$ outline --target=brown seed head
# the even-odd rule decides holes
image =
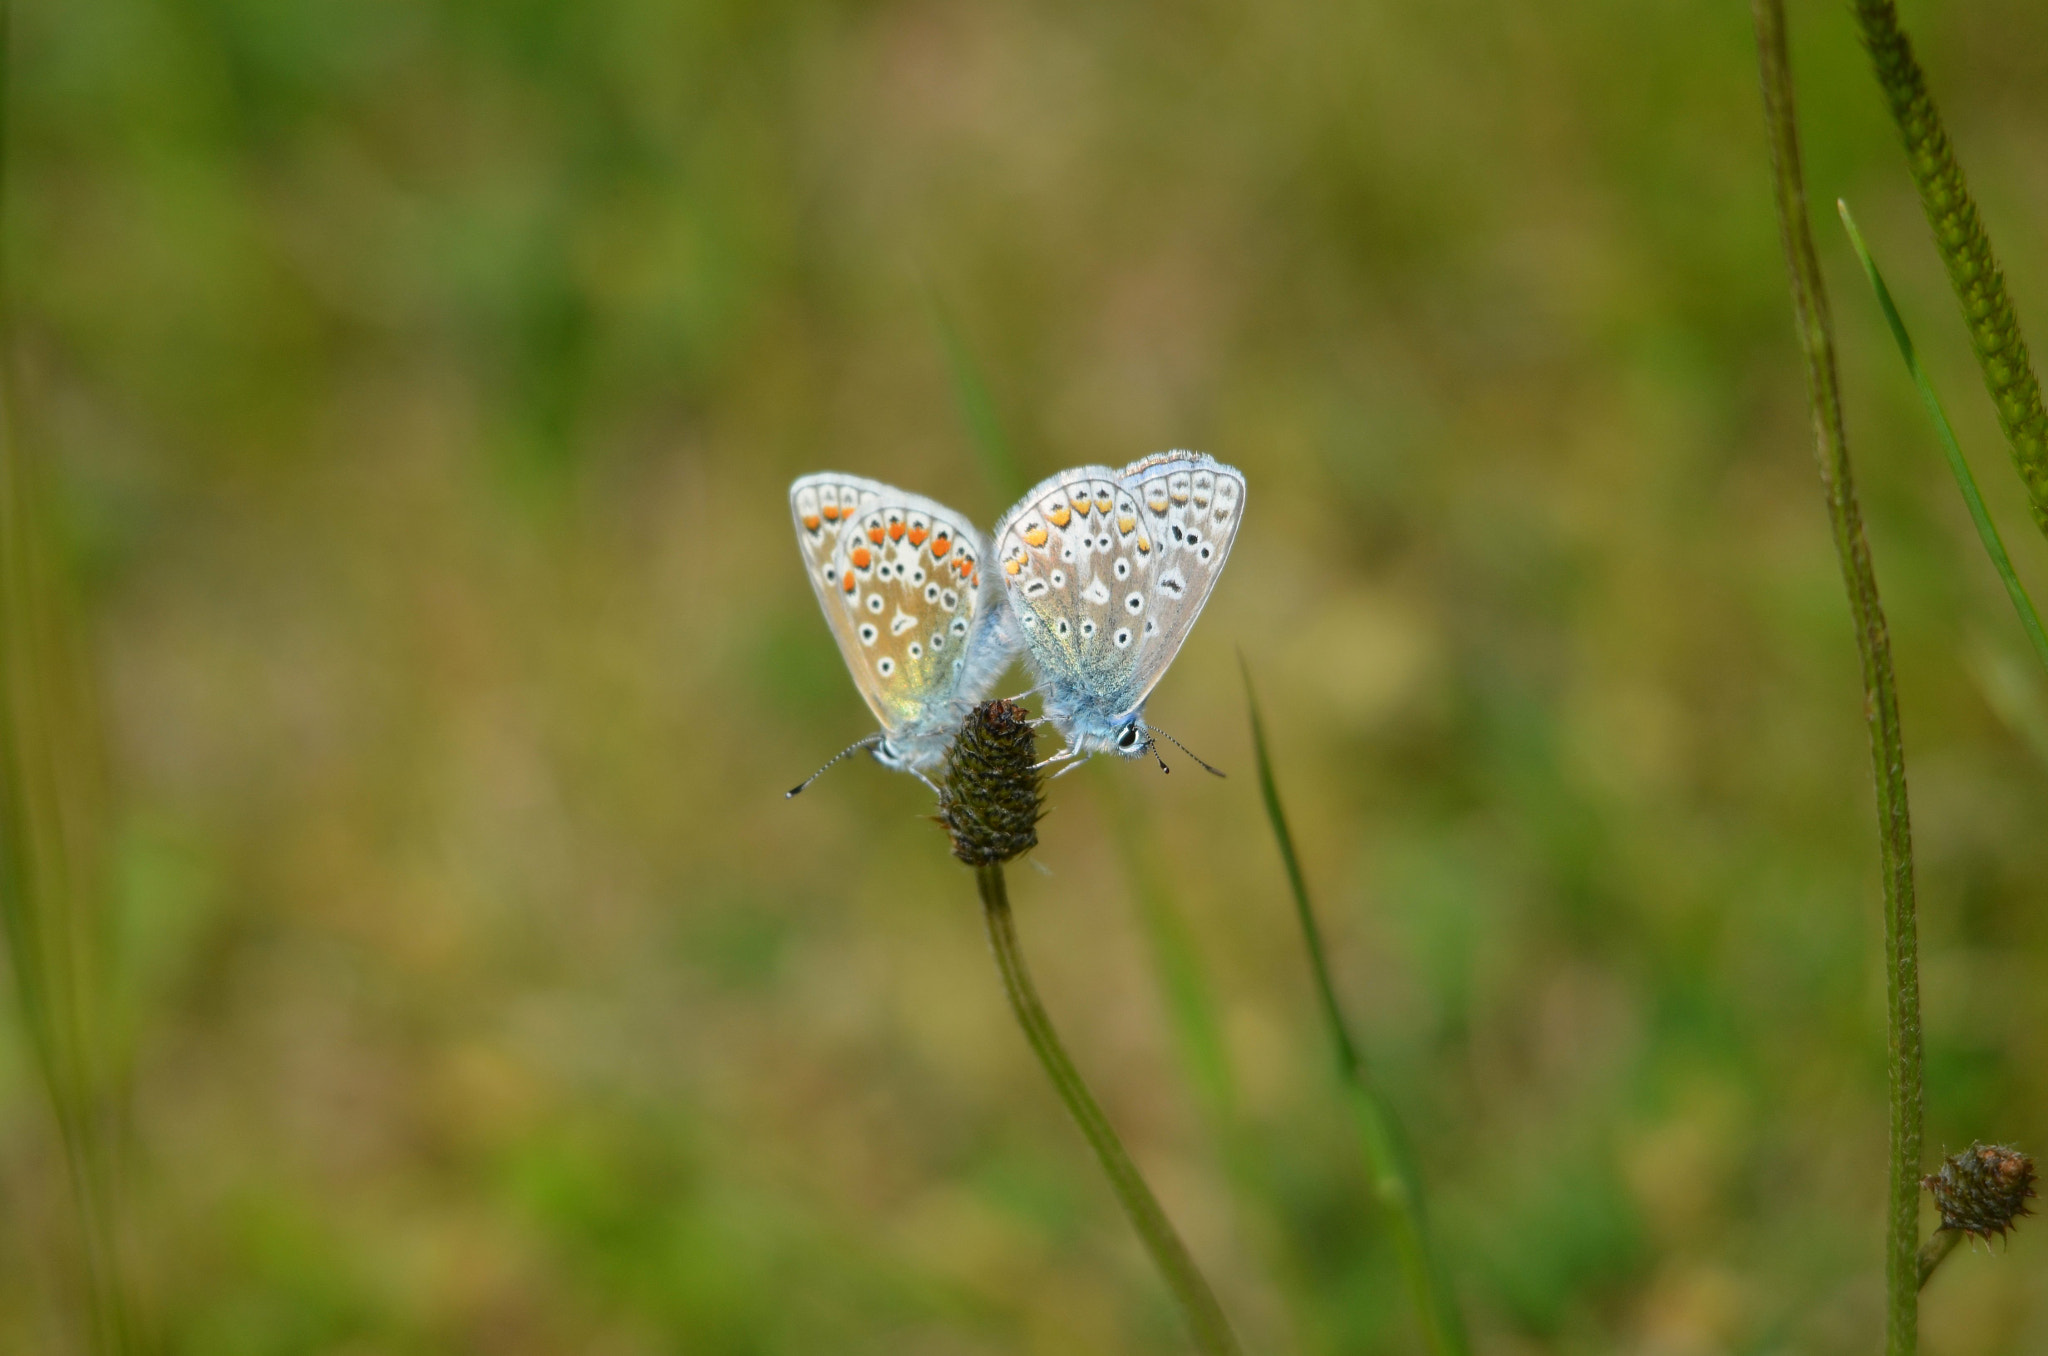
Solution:
[[[1922,1185],[1932,1193],[1941,1217],[1941,1228],[1974,1234],[1987,1239],[1993,1234],[2004,1235],[2021,1217],[2031,1213],[2025,1202],[2035,1195],[2035,1167],[2030,1156],[2005,1146],[1974,1144],[1970,1149],[1947,1158],[1937,1172],[1922,1179]]]
[[[981,704],[966,718],[947,756],[947,766],[940,790],[938,819],[951,835],[954,856],[976,867],[1009,861],[1037,845],[1036,824],[1043,812],[1042,779],[1036,768],[1035,734],[1024,709],[1011,701],[997,700]]]

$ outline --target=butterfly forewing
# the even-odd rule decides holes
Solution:
[[[971,664],[970,640],[982,643],[985,618],[979,617],[984,547],[979,536],[958,514],[929,500],[874,481],[830,473],[799,478],[791,488],[792,513],[807,572],[856,686],[888,734],[919,733],[951,716],[950,707],[962,694],[962,680],[988,670],[987,656]]]
[[[1244,479],[1234,470],[1202,455],[1182,452],[1150,457],[1119,471],[1094,465],[1064,472],[1036,487],[1000,524],[993,549],[1024,639],[1048,688],[1048,710],[1078,711],[1106,724],[1136,711],[1174,657],[1215,583],[1233,542],[1244,497]]]
[[[1245,497],[1245,483],[1239,471],[1199,454],[1176,452],[1145,458],[1124,469],[1118,487],[1136,504],[1139,538],[1150,547],[1142,553],[1151,565],[1142,599],[1147,645],[1138,653],[1135,680],[1141,701],[1163,675],[1211,594],[1235,540]]]

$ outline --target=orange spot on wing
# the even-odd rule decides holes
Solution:
[[[1073,511],[1085,517],[1092,511],[1093,505],[1089,498],[1084,496],[1076,498],[1073,504]]]
[[[870,565],[872,560],[871,554],[865,546],[855,548],[850,554],[851,563],[858,569],[866,570]]]
[[[828,504],[823,506],[821,511],[823,518],[827,521],[837,521],[840,511],[837,506]]]
[[[947,554],[951,547],[951,539],[943,533],[932,540],[931,553],[935,559],[942,558]]]
[[[1004,568],[1009,575],[1014,576],[1020,573],[1022,566],[1022,562],[1021,558],[1015,558],[1006,562]]]
[[[928,536],[928,530],[923,528],[910,528],[908,531],[909,539],[913,547],[921,546]]]
[[[1050,534],[1043,526],[1035,525],[1025,530],[1023,537],[1027,544],[1035,548],[1044,547]]]
[[[820,516],[815,514],[805,516],[802,520],[806,529],[810,531],[817,531],[821,524]]]
[[[1134,529],[1136,522],[1135,516],[1118,516],[1117,525],[1120,532],[1127,535]]]
[[[1151,549],[1149,538],[1141,535],[1138,541],[1138,548],[1141,553],[1149,553]]]
[[[905,534],[906,528],[904,523],[897,521],[890,524],[888,528],[888,534],[891,540],[900,541]]]
[[[1071,512],[1065,504],[1047,512],[1047,517],[1055,527],[1065,528],[1071,520]]]
[[[879,545],[884,539],[884,529],[878,526],[869,529],[867,534],[871,542]]]
[[[842,588],[845,593],[850,594],[854,592],[856,588],[856,582],[854,578],[850,573],[843,577]]]

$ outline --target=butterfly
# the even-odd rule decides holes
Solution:
[[[931,781],[925,774],[940,764],[956,730],[1016,654],[1001,590],[984,576],[985,542],[960,514],[926,498],[871,480],[835,472],[802,476],[790,486],[791,511],[808,575],[855,685],[883,728],[838,755],[867,747],[877,761]]]
[[[1155,731],[1141,719],[1145,701],[1181,647],[1222,571],[1238,530],[1246,491],[1242,473],[1201,453],[1174,451],[1148,457],[1117,471],[1097,465],[1066,470],[1039,484],[1002,518],[994,533],[997,566],[1025,653],[1044,693],[1044,712],[1067,742],[1060,759],[1110,752],[1134,758],[1152,750]]]

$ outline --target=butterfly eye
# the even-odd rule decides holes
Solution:
[[[1139,741],[1139,734],[1137,729],[1134,725],[1125,727],[1119,734],[1116,742],[1119,749],[1130,750],[1136,747]]]

